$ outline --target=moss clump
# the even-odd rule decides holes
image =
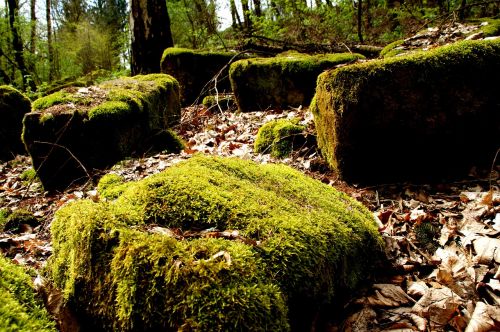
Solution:
[[[22,209],[12,211],[5,209],[1,214],[0,219],[4,221],[0,221],[0,231],[8,231],[14,233],[20,232],[25,226],[34,227],[39,226],[39,222],[32,212]]]
[[[112,173],[104,175],[99,181],[98,186],[98,191],[101,197],[108,199],[115,199],[121,195],[128,185],[125,183],[125,179],[122,176]]]
[[[204,97],[202,103],[205,107],[210,108],[214,107],[218,104],[223,109],[231,109],[235,108],[236,104],[235,103],[234,95],[230,94],[222,94],[218,96],[216,96],[212,95]]]
[[[4,86],[0,86],[0,115],[1,119],[0,124],[0,160],[11,160],[18,154],[24,154],[25,150],[21,140],[22,124],[23,115],[30,111],[31,103],[29,99],[17,90],[8,86],[2,85]]]
[[[231,92],[231,88],[228,76],[228,69],[231,62],[239,59],[248,58],[249,55],[240,54],[232,52],[215,52],[199,51],[182,48],[167,48],[163,54],[161,62],[161,71],[174,77],[179,81],[180,87],[181,101],[182,105],[188,105],[202,100],[203,97],[213,92],[214,84],[208,84],[220,71],[217,82],[217,89],[219,93]]]
[[[380,53],[380,56],[384,58],[387,58],[395,56],[403,52],[403,50],[397,48],[404,43],[404,40],[398,40],[391,43],[384,47]]]
[[[212,331],[223,330],[285,331],[311,318],[314,311],[333,302],[340,290],[350,291],[369,276],[382,242],[371,215],[362,205],[336,190],[283,165],[259,165],[249,161],[197,156],[141,181],[125,184],[115,176],[104,177],[100,185],[101,195],[116,200],[96,203],[88,200],[73,203],[58,211],[51,227],[54,252],[47,268],[57,286],[64,290],[66,300],[72,303],[78,313],[89,317],[86,321],[109,330],[169,330],[188,329]],[[211,229],[228,230],[234,237],[213,234],[195,231]],[[164,227],[159,231],[152,226]]]
[[[351,62],[365,57],[358,54],[345,53],[341,54],[331,54],[311,56],[298,53],[288,53],[275,58],[257,58],[237,61],[231,65],[229,74],[239,111],[243,112],[261,110],[271,107],[284,108],[291,106],[297,107],[301,105],[307,106],[313,97],[318,75],[323,71],[342,63]]]
[[[481,19],[481,26],[480,30],[483,32],[483,36],[486,37],[500,36],[500,19],[491,19],[487,18],[485,19]]]
[[[500,41],[466,41],[429,51],[411,55],[357,64],[326,72],[319,77],[313,112],[318,134],[318,145],[329,163],[345,180],[353,182],[382,183],[413,180],[418,181],[439,181],[445,178],[465,176],[472,166],[489,165],[497,148],[497,134],[500,130],[500,122],[498,108],[500,97],[494,84],[495,73],[500,72]],[[381,161],[383,154],[380,147],[390,147],[391,153],[389,159]]]
[[[0,331],[17,331],[21,332],[44,331],[56,331],[55,324],[49,317],[48,313],[43,307],[43,303],[40,298],[36,295],[30,276],[19,266],[13,264],[0,255],[0,296],[2,300],[0,302]]]
[[[93,170],[106,168],[127,157],[153,150],[168,150],[178,152],[183,143],[168,129],[180,121],[179,89],[178,82],[169,75],[161,74],[152,74],[126,77],[101,83],[97,86],[78,90],[74,88],[60,91],[54,94],[37,100],[34,105],[35,111],[27,114],[24,120],[23,139],[30,154],[44,188],[48,190],[65,188],[74,181],[88,180],[88,176]],[[170,133],[159,140],[155,138],[165,132]]]
[[[257,153],[270,153],[272,157],[280,158],[284,158],[289,156],[295,148],[300,147],[305,143],[303,132],[306,128],[302,125],[298,125],[298,120],[279,119],[277,120],[271,121],[262,126],[259,130],[254,145],[254,151]]]

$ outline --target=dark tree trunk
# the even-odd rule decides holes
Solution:
[[[235,0],[230,0],[230,8],[232,20],[232,27],[235,28],[237,27],[240,28],[242,27],[242,22],[236,7]]]
[[[466,0],[461,0],[461,3],[458,14],[461,22],[464,22],[466,15]]]
[[[357,32],[359,40],[362,44],[363,41],[362,28],[362,0],[358,0],[357,15]]]
[[[52,6],[51,0],[46,0],[46,10],[47,32],[47,40],[48,52],[49,70],[48,75],[49,81],[52,81],[55,77],[54,51],[52,39],[52,25],[51,4]]]
[[[257,17],[260,17],[262,14],[261,0],[253,0],[254,8],[254,12]]]
[[[19,4],[18,0],[8,0],[9,12],[9,22],[11,30],[12,36],[12,41],[15,61],[20,72],[22,76],[22,90],[26,89],[28,81],[29,74],[26,67],[23,55],[23,44],[17,27],[16,20],[18,14],[19,8]],[[31,81],[30,87],[34,89],[35,88],[32,83]]]
[[[170,27],[170,22],[165,0],[131,0],[130,27],[132,34],[132,38],[131,49],[132,53],[131,62],[131,70],[133,75],[160,72],[160,61],[164,50],[169,47],[173,46],[173,42]]]
[[[30,53],[34,54],[36,50],[36,25],[37,21],[36,16],[36,0],[30,0],[30,18],[31,22],[30,41]]]
[[[243,13],[244,21],[244,28],[249,31],[252,25],[250,15],[249,3],[248,0],[241,0]]]

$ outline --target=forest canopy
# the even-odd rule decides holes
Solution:
[[[166,0],[166,8],[170,23],[164,27],[172,37],[175,46],[197,49],[236,49],[243,50],[250,45],[261,44],[288,45],[291,49],[295,45],[353,45],[359,43],[381,46],[408,36],[428,26],[447,20],[469,20],[484,17],[497,17],[500,12],[500,1],[490,0],[247,0]],[[0,6],[0,84],[9,84],[23,90],[35,98],[47,92],[54,86],[77,81],[82,85],[99,79],[128,74],[131,61],[131,49],[130,8],[134,8],[128,0],[4,0]]]

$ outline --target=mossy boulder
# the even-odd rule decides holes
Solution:
[[[319,77],[313,110],[318,136],[318,144],[328,162],[346,181],[362,183],[383,183],[403,181],[435,181],[467,175],[472,166],[489,166],[494,158],[500,130],[500,95],[495,81],[500,70],[500,41],[466,41],[429,51],[410,55],[348,66],[324,73]]]
[[[306,140],[303,133],[306,128],[305,126],[299,125],[298,120],[278,119],[269,122],[263,125],[258,131],[254,145],[254,151],[257,153],[270,153],[272,157],[281,158],[289,157],[293,150],[299,148],[305,144]]]
[[[25,114],[30,112],[31,106],[30,100],[17,90],[8,86],[0,86],[0,115],[1,119],[0,124],[0,160],[8,160],[13,159],[16,155],[26,153],[21,139],[22,127],[22,121]]]
[[[38,226],[39,222],[32,212],[22,209],[12,211],[8,209],[2,209],[0,212],[0,232],[7,232],[18,233],[24,230]]]
[[[263,165],[237,159],[208,157],[199,155],[139,182],[125,182],[116,175],[104,176],[99,185],[101,198],[109,198],[96,203],[89,200],[75,202],[58,211],[51,227],[54,252],[47,268],[55,284],[63,290],[65,298],[90,327],[102,330],[166,331],[183,330],[216,331],[285,331],[309,322],[313,313],[336,300],[341,292],[350,292],[369,277],[381,248],[381,240],[370,212],[359,203],[340,192],[284,165]]]
[[[226,93],[232,91],[228,77],[228,69],[231,62],[241,59],[249,56],[232,52],[215,52],[201,51],[182,48],[167,48],[163,54],[161,62],[161,72],[174,76],[180,83],[181,105],[189,105],[196,102],[197,98],[200,97],[197,103],[201,103],[204,97],[214,93],[213,88],[215,82],[209,83],[220,71],[217,81],[217,91],[220,93]]]
[[[30,332],[34,331],[47,332],[49,331],[56,332],[55,323],[49,316],[43,305],[43,302],[36,293],[31,278],[22,267],[15,265],[1,255],[0,256],[0,331],[9,331]]]
[[[363,58],[363,55],[346,53],[319,55],[313,56],[296,53],[288,53],[274,58],[258,58],[241,60],[232,64],[229,73],[232,87],[239,110],[243,112],[264,110],[271,107],[278,108],[308,106],[313,96],[318,75],[323,71],[339,64],[350,62]]]
[[[49,190],[63,188],[72,182],[81,178],[88,179],[88,174],[95,169],[101,169],[111,166],[121,159],[148,151],[152,145],[158,145],[154,141],[157,134],[167,130],[179,121],[180,113],[178,82],[170,76],[162,74],[153,74],[127,77],[105,82],[99,85],[80,89],[74,88],[64,89],[54,94],[36,100],[33,104],[33,111],[24,117],[23,139],[27,149],[32,158],[34,167],[45,189]],[[175,135],[163,135],[168,138],[164,143],[166,147],[183,145],[172,141],[177,139]]]

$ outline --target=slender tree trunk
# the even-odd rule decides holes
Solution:
[[[248,0],[241,0],[243,12],[244,22],[244,27],[247,31],[250,30],[252,23],[251,25],[250,13],[249,4]]]
[[[36,15],[36,0],[30,0],[30,18],[31,22],[30,41],[30,53],[34,54],[36,50],[36,26],[37,22]]]
[[[48,56],[49,68],[48,77],[50,83],[55,77],[54,55],[54,51],[52,37],[52,25],[51,4],[51,0],[46,0],[46,12],[47,30],[47,34]]]
[[[466,12],[466,0],[461,0],[461,3],[458,14],[459,16],[460,21],[463,22],[465,20]]]
[[[172,34],[171,34],[169,17],[165,0],[131,0],[130,27],[132,34],[132,38],[131,49],[132,53],[131,62],[131,70],[133,75],[160,72],[160,63],[162,54],[166,48],[173,46]]]
[[[17,26],[16,19],[18,15],[19,7],[18,0],[8,0],[9,12],[9,22],[11,30],[12,36],[12,41],[14,53],[14,57],[18,68],[21,73],[22,77],[22,90],[26,89],[27,85],[28,79],[29,74],[26,67],[23,55],[23,44]],[[34,89],[35,87],[30,84],[30,87]]]
[[[232,20],[232,24],[233,28],[241,28],[242,26],[241,18],[240,17],[236,7],[235,0],[230,0],[230,8]]]
[[[362,0],[358,0],[357,15],[357,32],[359,40],[362,44],[363,41],[362,28]]]
[[[262,15],[262,11],[261,0],[253,0],[254,8],[254,12],[257,17],[260,17]]]

